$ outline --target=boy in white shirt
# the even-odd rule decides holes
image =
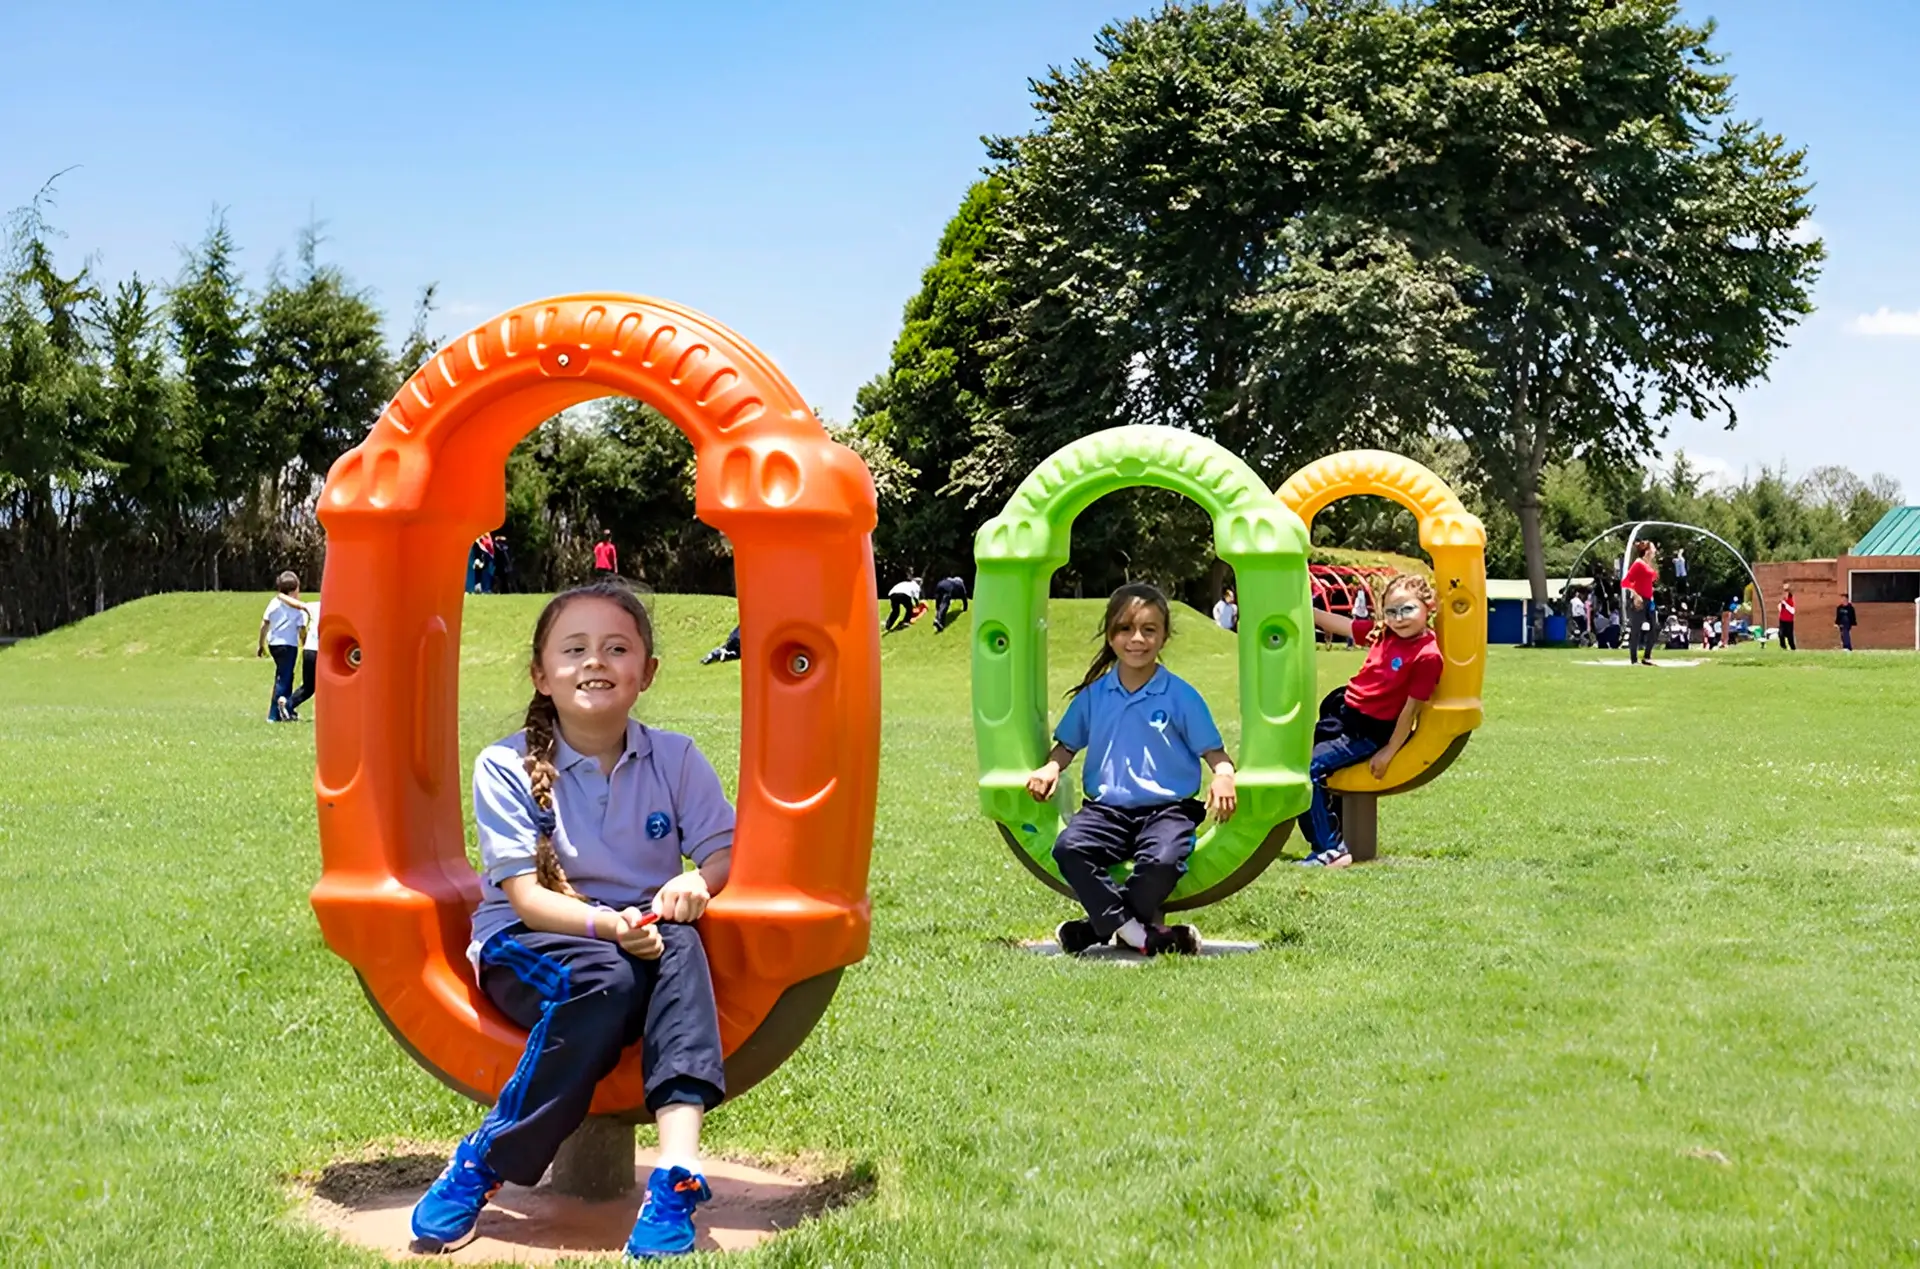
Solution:
[[[299,599],[300,581],[295,573],[288,571],[280,574],[276,581],[277,594],[267,604],[260,628],[257,656],[266,657],[271,652],[275,665],[275,679],[267,717],[269,721],[293,721],[292,703],[294,670],[310,619],[308,607]]]

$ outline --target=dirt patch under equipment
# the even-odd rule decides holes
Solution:
[[[416,1257],[409,1254],[411,1208],[450,1157],[451,1146],[444,1151],[404,1153],[340,1161],[301,1181],[305,1217],[346,1241],[400,1260],[430,1260],[456,1264],[495,1263],[542,1264],[571,1256],[619,1254],[628,1236],[653,1162],[653,1150],[636,1151],[636,1190],[630,1195],[596,1204],[558,1194],[547,1187],[504,1186],[480,1216],[474,1240],[448,1256]],[[829,1171],[805,1162],[778,1171],[745,1163],[708,1158],[705,1173],[714,1197],[696,1212],[699,1250],[737,1250],[755,1246],[808,1219],[865,1197],[872,1189],[872,1176],[864,1169]]]

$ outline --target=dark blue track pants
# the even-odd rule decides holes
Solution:
[[[1191,799],[1154,806],[1127,808],[1087,801],[1062,829],[1053,847],[1052,856],[1101,940],[1109,938],[1130,919],[1138,919],[1146,926],[1160,922],[1165,902],[1185,870],[1195,843],[1195,831],[1205,814],[1203,803]],[[1114,882],[1110,869],[1130,862],[1133,870],[1124,885]]]
[[[676,1102],[713,1107],[724,1098],[725,1081],[717,1015],[709,968],[697,930],[687,924],[661,923],[664,953],[654,962],[633,957],[611,942],[533,931],[518,923],[491,938],[481,951],[481,984],[491,1000],[530,1033],[521,1062],[473,1137],[481,1157],[499,1176],[521,1185],[536,1185],[561,1145],[584,1121],[597,1083],[615,1068],[625,1047],[640,1040],[646,1102],[651,1111]]]
[[[294,675],[301,648],[295,645],[272,644],[267,648],[275,666],[275,679],[267,713],[268,721],[279,721],[277,702],[283,698],[290,698],[294,690]]]

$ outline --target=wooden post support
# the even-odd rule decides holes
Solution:
[[[635,1138],[633,1125],[607,1116],[589,1116],[561,1146],[551,1166],[548,1183],[559,1193],[589,1201],[606,1201],[626,1195],[635,1190]]]
[[[1378,795],[1369,793],[1346,793],[1341,795],[1341,825],[1345,843],[1354,862],[1366,862],[1376,858],[1378,846]]]

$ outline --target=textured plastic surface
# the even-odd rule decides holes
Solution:
[[[625,394],[657,407],[688,436],[697,454],[696,511],[733,545],[742,636],[742,708],[737,827],[732,879],[700,923],[716,986],[724,1050],[755,1055],[753,1078],[776,1066],[818,1019],[840,970],[865,956],[869,931],[868,877],[877,786],[880,712],[877,594],[870,542],[877,511],[871,476],[856,454],[829,440],[799,393],[758,350],[710,319],[661,300],[582,294],[518,307],[449,344],[403,386],[364,442],[335,463],[319,503],[329,547],[321,594],[316,784],[323,869],[310,898],[328,945],[356,969],[382,1018],[425,1067],[478,1100],[493,1099],[518,1062],[526,1037],[477,990],[464,953],[480,888],[464,852],[456,710],[465,559],[473,537],[504,519],[506,454],[530,429],[559,410],[602,395]],[[645,1115],[637,1049],[596,1090],[594,1114]],[[771,1014],[781,1035],[758,1034]]]
[[[1480,726],[1487,639],[1485,528],[1436,474],[1417,462],[1391,453],[1367,450],[1336,453],[1313,463],[1291,476],[1276,493],[1307,525],[1331,502],[1352,495],[1376,495],[1393,499],[1409,509],[1417,518],[1420,543],[1432,559],[1439,602],[1435,628],[1445,662],[1439,684],[1413,735],[1394,758],[1383,778],[1376,779],[1364,763],[1332,775],[1328,787],[1349,793],[1392,793],[1423,783],[1430,768],[1449,762],[1460,751],[1456,742]]]
[[[1068,561],[1071,523],[1097,497],[1142,484],[1168,488],[1193,499],[1213,517],[1217,555],[1234,566],[1242,617],[1238,640],[1241,736],[1237,757],[1239,809],[1232,821],[1203,831],[1173,897],[1176,903],[1216,892],[1260,851],[1272,831],[1305,811],[1312,795],[1306,776],[1315,714],[1306,528],[1244,462],[1202,436],[1172,428],[1133,425],[1080,438],[1046,459],[1019,486],[1000,515],[979,529],[975,543],[977,573],[973,628],[972,693],[982,808],[1046,876],[1059,879],[1050,851],[1062,823],[1081,798],[1078,777],[1063,778],[1053,803],[1035,803],[1025,782],[1052,746],[1048,694],[1047,596],[1052,572]]]

